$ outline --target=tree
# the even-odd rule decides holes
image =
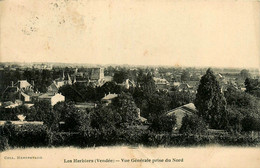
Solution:
[[[59,93],[60,93],[66,97],[66,101],[82,102],[86,101],[85,100],[85,98],[83,94],[87,92],[86,91],[84,92],[85,91],[80,92],[78,91],[76,86],[74,84],[73,86],[69,85],[65,85],[59,88]],[[81,89],[83,90],[84,88],[82,85]]]
[[[259,83],[258,79],[256,79],[246,78],[245,82],[246,92],[251,93],[259,87]]]
[[[225,92],[226,102],[227,100],[228,120],[228,130],[233,132],[248,131],[256,130],[260,128],[260,127],[256,126],[260,123],[260,115],[259,111],[260,107],[259,98],[256,97],[246,92],[243,92],[232,87],[229,87]]]
[[[229,106],[227,107],[228,115],[228,125],[227,130],[231,132],[241,132],[242,128],[242,123],[244,116],[241,112],[240,110],[242,109],[238,108],[237,108],[233,106]]]
[[[115,72],[113,77],[113,81],[119,84],[124,82],[128,77],[128,74],[126,70],[122,69],[123,70],[117,71]]]
[[[149,73],[145,74],[141,69],[138,74],[137,83],[137,85],[141,91],[142,93],[143,91],[144,96],[148,96],[154,94],[152,93],[156,92],[156,88],[155,81],[154,82],[152,74]]]
[[[179,132],[183,134],[183,133],[190,134],[200,134],[205,133],[207,128],[206,127],[206,123],[203,121],[204,120],[196,115],[194,115],[188,116],[190,115],[185,115],[182,120],[182,125],[179,131]]]
[[[43,121],[44,125],[46,125],[49,131],[57,130],[58,128],[58,123],[60,119],[60,114],[55,111],[53,111],[52,107],[50,102],[48,101],[42,100],[44,101],[35,102],[35,103],[34,107],[36,112],[35,117],[35,119],[39,121]]]
[[[152,123],[149,128],[150,129],[157,132],[167,132],[171,133],[173,130],[176,123],[176,116],[174,115],[168,116],[164,114],[158,117],[156,117],[152,119]]]
[[[74,103],[72,102],[58,102],[53,108],[56,113],[60,115],[60,121],[64,121],[65,123],[65,128],[70,131],[80,131],[85,129],[90,125],[89,120],[89,116],[86,111],[81,111],[76,108]]]
[[[85,131],[89,129],[90,129],[90,118],[89,114],[85,111],[77,110],[70,110],[68,114],[66,114],[65,119],[65,127],[70,131],[80,132],[81,131]]]
[[[114,101],[113,99],[113,103],[112,103],[118,113],[119,114],[120,114],[122,120],[122,124],[127,125],[132,125],[137,121],[139,116],[138,111],[138,109],[135,103],[131,94],[122,92],[123,93],[118,96]]]
[[[256,79],[246,78],[245,82],[246,92],[251,94],[257,97],[260,97],[260,81],[259,83],[258,79]]]
[[[260,131],[260,117],[256,115],[247,115],[242,121],[243,132],[244,131]]]
[[[242,71],[241,69],[240,75],[242,78],[243,79],[250,78],[251,76],[251,75],[248,70],[244,69]]]
[[[61,121],[65,121],[65,117],[69,115],[68,114],[72,111],[77,111],[77,108],[76,108],[74,103],[72,102],[58,102],[58,103],[54,105],[53,110],[58,112],[59,113],[61,118],[60,119]]]
[[[258,101],[257,98],[245,92],[238,90],[231,86],[227,88],[227,89],[224,93],[226,99],[227,105],[231,106],[235,106],[237,108],[250,108],[252,109],[257,108]]]
[[[225,98],[221,91],[220,85],[216,77],[211,69],[208,69],[205,75],[201,78],[199,86],[197,92],[195,100],[195,105],[198,111],[198,116],[203,118],[208,123],[211,128],[220,129],[224,128],[225,127],[227,123],[226,102]]]
[[[103,94],[116,93],[118,94],[121,93],[121,87],[114,82],[106,82],[105,84],[101,86],[101,91],[102,89]]]
[[[189,81],[190,79],[190,75],[189,71],[185,70],[185,72],[184,70],[181,76],[181,80],[184,81]]]
[[[114,106],[104,106],[100,105],[96,108],[91,110],[93,111],[90,112],[91,126],[93,128],[99,130],[99,131],[104,133],[104,130],[106,133],[106,129],[108,132],[112,131],[112,132],[116,131],[116,129],[120,127],[122,122],[122,118],[120,114],[112,107]]]
[[[60,118],[60,114],[58,112],[51,109],[51,110],[46,111],[45,116],[44,114],[43,121],[44,125],[46,125],[48,129],[48,131],[52,132],[53,131],[57,131],[59,126],[58,123],[59,125]]]
[[[51,110],[52,112],[52,107],[50,102],[48,101],[42,100],[44,101],[38,101],[34,103],[34,107],[36,112],[35,119],[37,121],[42,121],[46,118],[46,114],[48,114]]]
[[[195,93],[193,93],[189,91],[183,91],[179,92],[178,90],[176,91],[174,91],[170,93],[171,102],[170,103],[170,107],[171,109],[176,108],[183,105],[193,102],[195,98]]]
[[[144,115],[144,117],[147,117],[150,112],[149,111],[149,102],[153,102],[151,101],[150,101],[154,95],[156,95],[157,90],[156,87],[153,77],[150,73],[144,73],[143,70],[139,70],[137,80],[137,86],[133,91],[133,97],[137,106],[141,109],[141,111]]]
[[[170,106],[171,100],[169,96],[165,93],[163,92],[153,93],[150,97],[149,96],[147,100],[148,106],[146,112],[148,112],[150,116],[158,117],[159,116],[163,114],[167,111],[168,111]]]

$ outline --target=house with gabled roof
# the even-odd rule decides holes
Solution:
[[[153,79],[155,83],[155,85],[156,85],[158,89],[168,89],[170,86],[170,84],[166,79],[162,78],[153,77]]]
[[[54,80],[52,84],[47,88],[48,92],[54,93],[58,93],[59,88],[63,86],[69,84],[67,85],[72,85],[72,81],[70,76],[71,75],[67,74],[67,79],[65,79],[65,76],[63,71],[63,76],[58,78]]]
[[[9,86],[3,91],[2,96],[2,100],[5,101],[15,101],[15,99],[18,99],[19,88],[16,86]]]
[[[57,85],[54,83],[52,83],[47,89],[48,92],[52,92],[57,93],[59,89]]]
[[[48,92],[44,94],[43,94],[37,98],[39,99],[37,100],[46,100],[50,102],[52,106],[53,106],[59,102],[61,102],[65,101],[65,97],[61,94],[57,93],[52,93]]]
[[[19,81],[15,84],[13,85],[16,86],[20,89],[25,90],[33,90],[33,86],[26,80],[17,80]]]
[[[176,117],[176,125],[175,129],[177,130],[181,128],[182,122],[183,117],[187,115],[193,115],[197,113],[197,111],[195,105],[193,103],[189,103],[171,110],[166,113],[167,116],[175,115]]]
[[[25,92],[32,92],[33,90],[33,86],[26,80],[19,80],[17,83],[13,84],[13,81],[10,87],[9,85],[4,91],[3,90],[2,97],[3,101],[13,101],[13,102],[18,99],[26,102],[31,101],[30,96]]]

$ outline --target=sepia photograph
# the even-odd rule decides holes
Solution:
[[[160,0],[36,0],[0,0],[0,168],[10,168],[89,167],[124,167],[139,168],[158,167],[162,168],[191,167],[218,167],[255,168],[260,166],[260,3],[256,0]]]

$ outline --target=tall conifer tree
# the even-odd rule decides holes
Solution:
[[[204,118],[205,121],[209,124],[210,128],[221,129],[225,127],[227,123],[226,102],[225,98],[221,90],[220,84],[219,83],[216,77],[211,69],[208,69],[205,75],[201,78],[199,86],[197,92],[195,101],[195,105],[198,111],[198,115]]]

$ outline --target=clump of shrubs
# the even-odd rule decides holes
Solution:
[[[0,137],[4,137],[3,138],[1,141],[1,143],[5,144],[6,140],[4,139],[6,138],[8,143],[10,146],[29,147],[33,146],[37,147],[42,146],[46,146],[47,142],[46,140],[47,138],[47,130],[45,125],[41,125],[27,124],[19,126],[18,125],[14,125],[10,123],[5,123],[4,125],[0,127]]]
[[[243,131],[260,131],[260,119],[258,117],[247,115],[242,121],[242,125]]]
[[[4,136],[0,136],[0,151],[3,151],[8,149],[9,148],[8,139],[8,138]]]
[[[201,134],[205,133],[207,129],[207,127],[206,123],[203,121],[204,120],[196,115],[187,115],[183,117],[182,121],[182,125],[179,131],[179,133],[184,134]]]
[[[149,128],[149,130],[157,132],[166,132],[171,133],[173,131],[174,127],[176,124],[176,116],[174,115],[162,115],[158,117],[154,117],[151,124]]]

